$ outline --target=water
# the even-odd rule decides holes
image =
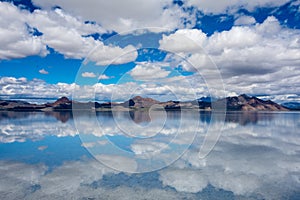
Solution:
[[[220,114],[212,115],[208,113],[184,112],[171,112],[165,113],[156,111],[150,114],[146,112],[100,112],[96,114],[92,112],[80,112],[74,116],[69,112],[34,112],[0,112],[0,199],[300,199],[300,113],[285,112],[279,113],[243,113],[237,112],[227,113],[225,118]],[[199,152],[205,140],[210,144],[214,144],[215,138],[217,142],[213,149],[204,159],[199,159]]]

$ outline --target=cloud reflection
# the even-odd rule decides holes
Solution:
[[[224,195],[229,199],[235,198],[252,199],[297,199],[300,189],[300,138],[298,132],[300,126],[299,113],[252,113],[247,118],[245,113],[233,113],[231,120],[226,120],[220,139],[211,153],[205,159],[199,159],[198,152],[205,136],[205,131],[209,125],[212,131],[217,130],[222,122],[217,120],[211,122],[208,116],[200,115],[200,119],[187,118],[187,123],[182,127],[183,135],[173,141],[177,148],[188,143],[191,130],[190,124],[200,121],[200,129],[193,144],[184,155],[169,167],[159,171],[139,175],[119,173],[100,164],[94,160],[80,159],[76,161],[68,161],[50,171],[46,165],[42,164],[33,165],[17,162],[0,161],[0,196],[11,199],[22,198],[38,199],[42,197],[60,198],[66,195],[71,198],[97,198],[101,194],[105,197],[114,199],[121,198],[121,192],[129,198],[142,199],[140,198],[158,199],[164,197],[164,199],[185,198],[194,199],[214,197],[207,195]],[[51,116],[38,113],[27,115],[20,113],[20,117],[6,114],[12,118],[5,117],[0,120],[1,130],[1,143],[16,141],[41,140],[47,135],[51,134],[60,137],[77,134],[71,119],[62,123]],[[108,144],[107,140],[96,140],[108,134],[112,137],[123,135],[115,126],[109,113],[96,115],[102,126],[101,134],[94,130],[93,115],[82,115],[82,127],[78,130],[91,137],[82,146],[93,148],[98,145],[105,149]],[[144,159],[161,146],[168,144],[168,137],[172,137],[176,121],[176,116],[168,119],[165,130],[161,132],[158,138],[146,144],[138,140],[130,140],[127,146],[134,154],[142,154]],[[139,164],[125,154],[112,156],[109,152],[101,152],[100,156],[116,164],[122,165],[133,172]],[[176,155],[176,151],[165,151],[161,156],[161,162],[166,162],[171,157]]]

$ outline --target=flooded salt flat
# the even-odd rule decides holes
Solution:
[[[187,113],[183,115],[177,112],[168,112],[165,121],[161,120],[164,116],[158,112],[151,117],[145,112],[133,112],[128,115],[122,112],[115,115],[110,112],[100,112],[96,113],[86,112],[78,115],[76,121],[70,112],[51,112],[47,113],[39,112],[1,112],[0,117],[0,195],[1,199],[155,199],[300,199],[300,113],[285,112],[279,113],[247,113],[237,112],[227,113],[225,118],[216,116],[212,118],[211,113]],[[218,130],[222,127],[218,140],[212,151],[204,158],[199,158],[199,152],[206,135]],[[136,124],[138,128],[134,128],[123,130],[122,126],[130,123]],[[153,129],[144,128],[152,121]],[[156,128],[163,122],[163,128]]]

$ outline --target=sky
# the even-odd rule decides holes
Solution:
[[[0,99],[56,98],[66,96],[73,99],[106,101],[110,100],[121,101],[137,95],[163,100],[189,100],[206,96],[220,97],[238,95],[244,93],[279,102],[300,101],[300,0],[253,0],[249,1],[231,0],[214,1],[204,0],[154,0],[150,1],[130,0],[88,0],[84,1],[76,0],[17,0],[13,1],[0,1]]]

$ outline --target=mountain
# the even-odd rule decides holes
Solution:
[[[62,97],[58,99],[53,103],[49,103],[45,104],[47,108],[49,108],[53,110],[68,110],[72,109],[72,101],[70,100],[66,97]]]
[[[58,99],[53,103],[47,103],[46,106],[47,108],[43,110],[55,110],[53,111],[62,110],[70,110],[74,109],[87,110],[101,108],[110,109],[112,109],[110,108],[117,104],[116,103],[106,102],[107,103],[89,102],[83,102],[73,101],[69,99],[66,97],[62,97]]]
[[[197,100],[200,102],[207,102],[208,103],[213,102],[217,100],[218,100],[218,99],[211,97],[202,97]]]
[[[121,105],[125,107],[140,108],[148,108],[155,104],[159,104],[160,102],[151,98],[144,98],[140,96],[136,96],[133,98],[128,100],[121,104]]]
[[[216,104],[220,103],[224,103],[225,100],[226,102],[226,106],[228,111],[288,111],[288,109],[270,100],[265,101],[256,97],[251,97],[245,94],[241,95],[232,97],[227,97],[224,99],[218,100],[217,99]]]
[[[64,104],[70,104],[73,102],[66,97],[62,97],[58,99],[53,103],[52,102],[51,106],[58,106]]]
[[[300,103],[296,102],[288,102],[281,104],[281,105],[286,108],[291,110],[295,110],[299,111],[300,109]]]
[[[17,110],[15,111],[21,110],[32,111],[41,109],[45,108],[45,105],[30,104],[30,103],[24,101],[12,100],[0,100],[0,110]]]
[[[66,97],[62,97],[52,103],[48,103],[39,105],[35,104],[31,104],[27,102],[22,101],[0,100],[0,110],[25,111],[50,111],[71,110],[72,108],[86,110],[95,109],[98,111],[110,110],[113,108],[119,110],[127,110],[146,109],[151,107],[152,105],[157,104],[164,108],[166,110],[196,109],[205,110],[220,109],[222,105],[226,105],[226,109],[229,111],[288,111],[291,104],[288,104],[285,106],[280,105],[270,100],[265,101],[256,97],[251,97],[247,95],[243,94],[238,96],[228,97],[222,99],[214,100],[212,103],[211,100],[213,99],[201,98],[195,101],[187,101],[183,102],[179,101],[174,101],[160,102],[154,99],[150,98],[145,98],[138,96],[132,98],[122,103],[106,102],[107,103],[89,102],[79,102],[70,100]],[[299,108],[300,103],[297,104],[293,103],[294,108]]]

